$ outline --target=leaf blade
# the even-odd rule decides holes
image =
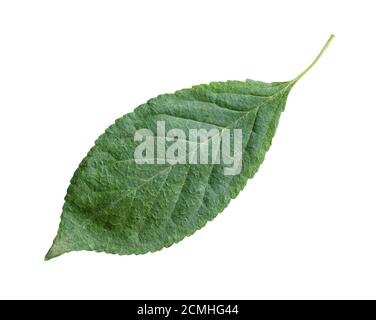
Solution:
[[[177,91],[173,94],[165,94],[152,99],[116,121],[96,142],[76,171],[68,188],[58,233],[46,257],[47,261],[66,252],[83,250],[121,254],[142,254],[160,250],[180,241],[200,229],[226,208],[228,204],[244,187],[249,179],[254,176],[262,162],[270,146],[289,93],[294,84],[315,64],[332,39],[332,36],[317,58],[301,75],[289,82],[267,83],[252,80],[240,81],[215,82]],[[176,165],[137,165],[132,157],[137,145],[133,139],[136,129],[149,128],[155,134],[158,120],[166,121],[166,132],[171,128],[179,128],[186,133],[193,128],[217,128],[221,136],[225,129],[242,129],[242,148],[243,156],[241,174],[234,176],[223,176],[224,164]]]

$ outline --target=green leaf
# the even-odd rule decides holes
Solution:
[[[272,142],[281,113],[285,107],[287,97],[292,87],[318,60],[333,38],[332,35],[319,55],[305,71],[292,81],[267,83],[249,80],[241,81],[213,82],[178,91],[173,94],[164,94],[150,100],[119,119],[101,135],[80,165],[73,177],[66,196],[58,232],[52,246],[46,256],[46,260],[53,258],[70,251],[86,250],[124,255],[129,254],[141,254],[157,251],[170,246],[191,235],[225,209],[231,199],[235,198],[244,187],[248,179],[254,176]],[[183,130],[190,142],[189,129],[217,129],[220,136],[227,130],[242,129],[241,136],[236,139],[241,142],[242,161],[239,174],[225,175],[224,170],[230,166],[222,159],[217,163],[209,162],[205,164],[178,164],[163,163],[163,154],[153,154],[152,160],[157,157],[159,164],[138,164],[134,159],[134,154],[140,143],[134,139],[136,130],[146,128],[158,135],[157,124],[165,121],[165,131],[175,128]],[[188,159],[195,157],[203,143],[207,143],[209,152],[213,150],[212,143],[215,136],[209,136],[207,140],[199,140],[199,144],[190,149],[187,141],[181,137],[177,139],[162,139],[167,147],[177,142],[185,144]],[[233,132],[230,138],[235,141]]]

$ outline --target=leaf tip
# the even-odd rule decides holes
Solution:
[[[58,234],[54,240],[52,245],[48,251],[44,258],[45,261],[48,261],[61,255],[70,251],[71,250],[67,250],[66,244],[63,242],[59,234]]]
[[[64,253],[58,253],[58,251],[57,253],[54,243],[48,251],[44,258],[44,261],[48,261],[59,256],[60,255]]]
[[[47,253],[44,258],[44,261],[48,261],[52,259],[53,258],[54,258],[53,254],[51,252],[52,246]]]

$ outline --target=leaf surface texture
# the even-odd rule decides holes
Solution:
[[[85,250],[111,253],[123,255],[153,252],[172,245],[191,235],[224,210],[229,203],[244,187],[249,179],[254,176],[264,159],[266,153],[271,145],[281,114],[284,110],[288,94],[293,86],[301,77],[318,59],[326,48],[331,38],[315,61],[299,76],[292,81],[271,83],[248,80],[242,81],[213,82],[178,91],[172,94],[164,94],[150,100],[119,119],[100,136],[73,176],[65,199],[59,230],[51,248],[47,254],[46,259],[50,259],[67,252]],[[165,121],[166,132],[174,127],[183,130],[189,138],[189,129],[217,129],[220,135],[227,129],[242,129],[242,159],[241,172],[236,175],[224,175],[224,169],[229,166],[221,162],[217,164],[137,164],[134,159],[134,152],[139,143],[133,140],[137,129],[149,128],[157,136],[157,121]],[[188,158],[193,152],[187,147]],[[166,141],[166,146],[176,141]]]

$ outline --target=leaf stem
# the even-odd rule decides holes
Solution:
[[[290,82],[293,84],[294,84],[306,74],[319,60],[322,56],[326,50],[329,46],[331,42],[331,41],[336,37],[332,34],[323,47],[320,52],[310,65],[299,75],[294,79]]]

